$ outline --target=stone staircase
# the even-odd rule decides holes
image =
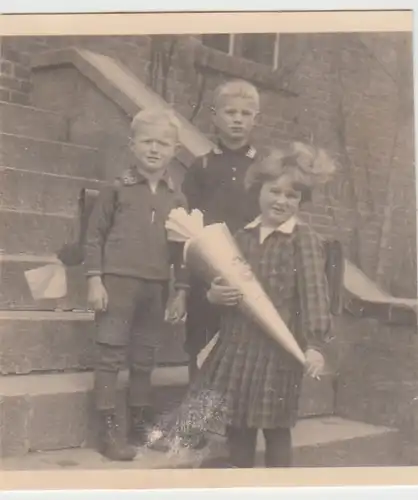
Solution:
[[[44,109],[7,103],[0,103],[0,200],[1,270],[2,284],[0,292],[0,308],[5,309],[23,309],[40,308],[54,310],[58,305],[54,300],[34,305],[22,273],[27,269],[55,261],[54,254],[71,231],[79,191],[83,187],[97,188],[103,179],[97,148],[62,141],[66,134],[66,119],[58,114]],[[74,273],[70,272],[70,289],[68,308],[86,308],[78,269]]]
[[[0,449],[4,468],[51,468],[55,464],[74,462],[83,468],[113,466],[100,460],[90,448],[94,442],[95,430],[91,404],[92,373],[93,317],[86,309],[85,281],[80,269],[68,269],[69,293],[65,300],[34,302],[23,276],[24,270],[55,261],[54,254],[68,235],[75,215],[78,193],[81,187],[98,188],[105,179],[103,151],[98,145],[76,143],[65,110],[49,109],[47,96],[38,89],[49,82],[50,74],[42,76],[42,71],[72,64],[106,93],[110,107],[119,98],[118,105],[128,112],[150,103],[163,105],[141,82],[113,59],[73,49],[36,57],[35,97],[37,107],[0,103],[0,245],[1,249],[0,330],[0,416],[1,436]],[[307,379],[304,384],[300,424],[295,431],[298,464],[309,466],[358,465],[395,465],[403,460],[398,452],[398,431],[389,426],[381,427],[336,417],[336,370],[329,369],[320,382]],[[186,356],[182,349],[182,333],[167,326],[164,343],[159,355],[159,366],[154,375],[157,408],[166,412],[180,400],[187,386]],[[202,459],[189,452],[181,460],[150,452],[140,455],[133,467],[191,467],[198,463],[209,466],[222,458],[224,446],[215,439]],[[197,130],[190,126],[184,138],[183,157],[196,153],[193,138],[199,136]],[[127,374],[122,374],[120,392],[122,429],[125,423],[123,398]],[[205,148],[208,142],[202,139],[199,147]],[[58,76],[53,82],[59,87],[61,80]]]
[[[1,119],[0,126],[0,239],[1,243],[0,264],[1,277],[0,300],[0,382],[1,456],[24,454],[34,449],[44,450],[80,446],[89,441],[89,433],[82,430],[89,427],[92,358],[93,354],[93,315],[87,311],[85,278],[80,268],[67,269],[68,295],[64,300],[33,301],[23,271],[56,261],[55,253],[71,233],[80,189],[84,187],[98,189],[104,181],[104,173],[100,163],[100,155],[97,148],[64,140],[68,135],[66,117],[51,110],[2,102],[0,106]],[[184,374],[186,358],[182,348],[182,335],[167,329],[164,345],[158,361],[163,365],[181,365],[184,371],[174,377],[174,385],[179,384],[185,387]]]

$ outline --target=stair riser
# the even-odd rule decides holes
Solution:
[[[1,320],[0,325],[0,344],[2,348],[0,359],[0,373],[4,375],[23,374],[50,371],[68,371],[93,369],[95,327],[93,320],[74,321],[76,320],[34,321],[23,320],[7,321]],[[157,354],[157,362],[161,364],[174,363],[187,363],[188,358],[183,349],[183,335],[179,329],[166,324],[166,328],[162,333],[161,346]]]
[[[13,456],[22,456],[32,451],[42,451],[89,446],[95,446],[97,435],[97,416],[94,411],[92,393],[83,391],[68,394],[38,395],[37,397],[23,396],[8,397],[0,400],[0,409],[2,416],[3,439],[0,451],[2,457]],[[186,390],[184,386],[169,389],[162,387],[156,388],[154,393],[155,407],[159,412],[167,411],[180,400]],[[119,394],[119,423],[121,432],[127,432],[126,390],[121,390]]]
[[[8,254],[19,254],[21,253],[39,255],[47,255],[56,253],[73,231],[75,219],[70,217],[66,217],[59,215],[47,215],[40,213],[26,213],[18,212],[0,211],[0,229],[1,245],[4,252]]]
[[[415,327],[403,327],[399,326],[387,327],[371,322],[357,321],[353,328],[349,331],[342,346],[343,355],[341,364],[336,403],[336,410],[339,415],[351,419],[364,421],[377,425],[386,425],[401,428],[415,427],[418,433],[418,338]]]
[[[22,261],[21,262],[11,261],[0,262],[2,279],[2,287],[0,291],[0,309],[31,309],[54,310],[58,308],[69,310],[72,309],[86,309],[87,305],[87,292],[86,279],[81,266],[66,268],[67,280],[67,297],[57,300],[34,300],[31,293],[24,275],[25,271],[43,266],[51,261],[40,262]]]
[[[94,330],[94,325],[92,321],[0,321],[0,342],[2,346],[1,359],[1,375],[24,374],[43,371],[56,371],[88,369],[92,367]]]
[[[0,123],[0,132],[12,134],[23,135],[36,138],[60,141],[65,141],[67,134],[67,126],[66,119],[62,116],[55,113],[26,106],[14,105],[8,103],[0,102],[0,115],[2,119]]]
[[[78,206],[78,200],[81,189],[86,188],[99,190],[102,184],[100,182],[83,179],[75,179],[64,177],[53,176],[40,173],[8,169],[0,170],[0,207],[21,210],[55,213],[76,214]]]
[[[104,179],[105,173],[100,163],[98,152],[94,149],[56,142],[43,141],[30,138],[4,134],[0,134],[1,153],[1,165],[18,169],[72,176],[77,177],[82,177],[94,179]]]
[[[416,437],[416,443],[418,446],[418,383],[411,384],[411,387],[404,387],[398,383],[394,383],[386,389],[373,384],[360,394],[353,392],[353,387],[347,386],[339,389],[336,400],[339,415],[346,417],[371,423],[376,425],[393,426],[401,429],[407,432],[412,430]],[[356,405],[351,404],[353,400],[356,400]]]

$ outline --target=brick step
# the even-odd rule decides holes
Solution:
[[[2,346],[0,358],[0,371],[1,375],[25,374],[50,371],[70,371],[91,369],[93,365],[94,347],[94,328],[93,313],[85,312],[9,311],[0,312],[0,345]],[[180,328],[165,324],[160,348],[157,355],[157,363],[164,365],[178,365],[187,363],[188,358],[183,349],[183,333]]]
[[[41,212],[62,212],[68,214],[73,214],[77,211],[77,206],[80,190],[83,188],[94,189],[99,189],[103,183],[99,181],[86,178],[76,178],[63,175],[51,174],[11,168],[9,167],[0,167],[0,207],[11,209],[36,211]]]
[[[3,252],[7,254],[18,254],[22,253],[36,255],[48,254],[53,254],[59,250],[71,233],[75,219],[71,216],[61,213],[57,213],[16,210],[11,210],[0,208],[0,239]]]
[[[57,174],[94,179],[103,179],[105,174],[100,161],[98,152],[96,149],[86,146],[19,135],[0,133],[0,140],[1,147],[0,152],[0,165],[29,171],[53,173]]]
[[[2,118],[0,122],[0,132],[20,135],[32,137],[38,139],[46,139],[58,141],[65,141],[67,136],[68,120],[63,116],[55,112],[30,106],[9,103],[0,101],[0,115]]]
[[[79,373],[41,374],[6,376],[0,377],[0,397],[3,422],[3,456],[21,456],[33,451],[41,451],[88,446],[94,443],[96,427],[92,410],[92,393],[93,378],[90,372]],[[153,380],[155,387],[156,406],[160,412],[167,412],[179,403],[186,389],[188,381],[187,366],[178,367],[160,367],[155,370]],[[315,405],[320,414],[324,413],[324,396],[318,393],[321,386],[324,390],[327,381],[325,377],[322,383],[314,385],[314,381],[309,381],[304,387],[300,411],[301,416],[312,414]],[[127,375],[122,372],[120,391],[120,429],[126,429],[126,411],[124,403]]]
[[[57,258],[53,256],[37,256],[21,254],[5,255],[0,255],[0,262],[2,285],[0,291],[0,310],[32,310],[36,309],[49,310],[63,309],[61,310],[87,309],[87,291],[86,280],[81,266],[71,267],[66,269],[67,281],[67,296],[58,300],[34,300],[31,293],[24,275],[25,271],[43,266],[47,264],[58,262]]]
[[[294,467],[333,467],[399,465],[405,465],[397,438],[397,432],[391,428],[378,427],[335,417],[301,419],[293,431]],[[224,440],[216,439],[203,451],[184,450],[176,454],[166,454],[147,449],[140,449],[134,461],[122,464],[106,460],[92,449],[86,448],[67,449],[37,453],[30,453],[25,456],[13,457],[6,457],[2,462],[3,469],[17,471],[48,470],[87,470],[144,469],[200,468],[216,467],[216,462],[221,463],[225,455]],[[263,454],[263,444],[261,439],[258,444],[258,460]]]

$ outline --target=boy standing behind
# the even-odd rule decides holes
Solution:
[[[94,394],[95,402],[101,421],[100,452],[112,460],[133,460],[136,450],[118,430],[115,415],[118,372],[122,369],[127,361],[130,369],[129,402],[131,413],[131,440],[134,445],[144,444],[147,426],[152,424],[153,414],[151,399],[151,373],[154,366],[154,355],[159,342],[170,275],[170,265],[174,263],[178,287],[182,271],[182,248],[167,243],[165,222],[171,209],[186,205],[185,199],[179,190],[175,188],[167,170],[170,162],[174,156],[178,142],[179,124],[171,112],[145,111],[139,113],[132,121],[130,147],[135,157],[135,164],[118,180],[117,184],[103,189],[98,198],[91,216],[87,235],[85,264],[88,281],[89,301],[96,313],[97,328]]]
[[[216,130],[217,143],[214,149],[204,156],[197,159],[187,172],[183,182],[182,189],[190,209],[198,209],[203,212],[206,224],[225,222],[232,233],[254,219],[258,212],[258,199],[245,190],[244,179],[248,168],[255,159],[256,150],[250,143],[250,136],[254,128],[259,110],[259,95],[257,89],[248,82],[237,80],[221,84],[215,91],[213,106],[213,123]],[[219,330],[219,319],[216,309],[208,303],[206,296],[206,286],[195,277],[191,277],[190,290],[187,300],[186,341],[185,347],[190,357],[189,376],[194,377],[197,367],[197,355]]]

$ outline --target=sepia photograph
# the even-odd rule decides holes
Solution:
[[[195,33],[1,36],[0,45],[0,463],[2,471],[98,471],[135,470],[388,467],[418,467],[418,380],[416,198],[413,59],[412,31],[291,32],[206,32],[202,29]]]

